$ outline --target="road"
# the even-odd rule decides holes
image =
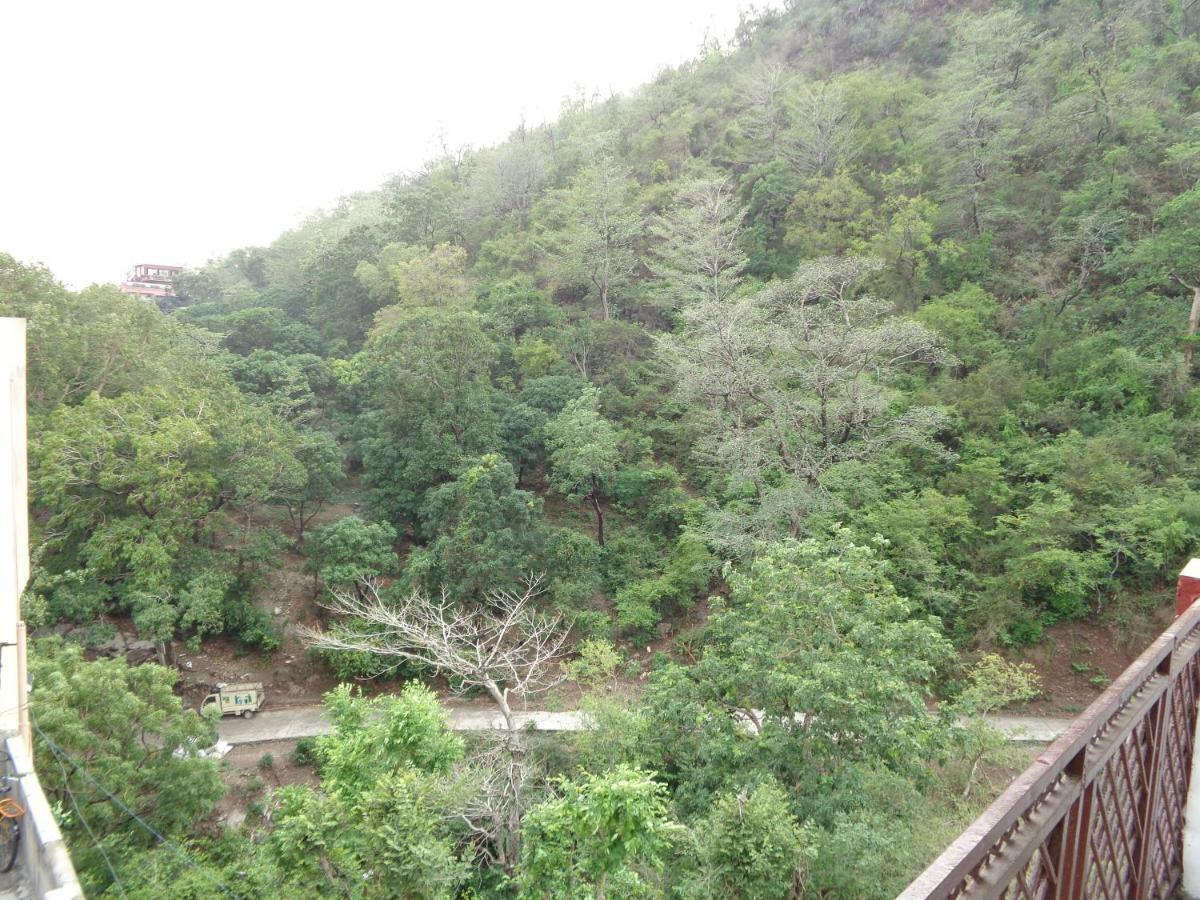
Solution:
[[[332,730],[321,705],[275,709],[265,708],[250,719],[227,717],[220,723],[219,738],[231,744],[241,744],[295,739],[319,735]],[[1063,733],[1073,720],[1022,716],[992,716],[987,720],[1012,741],[1027,743],[1048,743]],[[570,732],[583,730],[587,723],[586,714],[578,711],[527,711],[515,713],[515,718],[520,726],[547,732]],[[449,706],[447,710],[450,727],[456,731],[494,731],[503,729],[503,719],[492,710],[472,707]]]

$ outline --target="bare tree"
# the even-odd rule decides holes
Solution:
[[[824,82],[816,87],[806,86],[801,90],[796,105],[796,124],[787,137],[787,152],[796,171],[805,176],[830,175],[840,167],[852,161],[859,151],[859,117],[849,106],[840,87]]]
[[[677,376],[679,395],[697,409],[710,433],[703,446],[721,470],[755,488],[756,518],[740,525],[719,513],[710,524],[711,537],[738,553],[750,545],[733,543],[754,530],[771,531],[782,523],[795,535],[811,507],[822,500],[825,477],[838,464],[874,459],[894,447],[906,445],[940,451],[930,437],[945,420],[936,408],[901,406],[891,383],[906,365],[949,363],[953,359],[939,348],[934,335],[915,321],[892,315],[892,305],[864,292],[862,282],[881,267],[877,260],[826,258],[805,263],[789,281],[775,284],[752,296],[700,303],[683,311],[683,332],[663,338],[660,343]]]
[[[659,243],[655,248],[656,261],[651,268],[665,279],[673,299],[680,306],[707,299],[720,302],[731,296],[740,281],[747,260],[737,244],[744,215],[727,178],[713,177],[695,181],[685,187],[671,210],[656,223],[652,230]]]
[[[612,317],[614,302],[627,285],[638,264],[634,248],[640,234],[640,217],[628,200],[633,183],[627,172],[611,154],[602,150],[596,152],[592,161],[579,171],[565,197],[568,223],[552,251],[560,277],[587,285],[599,302],[602,319],[606,322]]]
[[[511,872],[519,858],[520,824],[527,781],[526,746],[513,715],[512,700],[546,691],[563,680],[555,664],[564,652],[569,628],[560,615],[541,613],[533,605],[541,590],[542,578],[530,578],[521,591],[491,589],[481,605],[455,604],[444,590],[435,600],[418,591],[395,599],[381,597],[379,583],[367,580],[358,591],[335,591],[323,605],[331,612],[367,623],[371,629],[364,633],[330,632],[307,628],[301,632],[307,643],[317,649],[365,652],[387,659],[416,662],[450,676],[456,692],[484,689],[505,720],[505,739],[498,752],[485,758],[484,789],[475,808],[464,814],[478,834],[492,841],[495,861]]]

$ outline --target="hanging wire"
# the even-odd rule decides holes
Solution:
[[[240,900],[237,894],[226,885],[215,878],[202,866],[195,862],[188,853],[162,835],[120,799],[109,791],[94,778],[88,770],[65,750],[59,746],[41,729],[36,720],[31,720],[34,729],[41,737],[56,757],[60,754],[98,790],[120,809],[133,819],[148,833],[173,852],[190,866],[197,870],[205,879],[236,900]]]
[[[126,896],[125,891],[108,854],[94,832],[83,813],[75,795],[70,786],[68,774],[62,760],[51,745],[50,750],[62,773],[64,788],[75,812],[88,834],[95,849],[98,850],[116,886],[122,897]]]

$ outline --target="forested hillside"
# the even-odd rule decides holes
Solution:
[[[329,696],[339,729],[315,748],[320,783],[276,791],[263,818],[237,832],[193,825],[215,799],[210,760],[177,759],[168,797],[135,778],[125,799],[187,847],[189,863],[126,823],[90,835],[68,814],[78,860],[97,896],[237,896],[891,897],[954,831],[997,759],[986,729],[949,725],[1034,694],[1033,678],[994,654],[1037,643],[1055,623],[1084,619],[1138,633],[1200,538],[1196,347],[1200,308],[1200,12],[1173,0],[1024,4],[801,1],[745,20],[735,36],[626,97],[572,99],[554,123],[521,127],[496,148],[448,150],[419,171],[345,200],[263,248],[246,248],[181,277],[175,307],[161,312],[103,285],[69,293],[45,271],[0,255],[0,313],[30,319],[31,488],[38,546],[26,617],[42,625],[127,615],[170,664],[174,644],[224,633],[270,653],[282,637],[257,593],[288,547],[303,550],[329,613],[310,636],[339,677],[427,678],[435,671],[495,702],[555,681],[556,665],[486,671],[421,648],[410,621],[500,617],[538,653],[562,637],[570,679],[583,686],[599,726],[566,749],[529,748],[515,733],[485,753],[450,736],[432,696],[414,686],[384,701]],[[66,689],[40,700],[59,744],[80,753],[88,742],[58,706],[77,702]],[[349,477],[366,488],[358,515],[310,526]],[[88,678],[74,653],[51,642],[38,652],[47,678]],[[146,751],[114,732],[104,766]],[[66,801],[73,773],[43,778]]]

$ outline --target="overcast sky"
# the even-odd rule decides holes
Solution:
[[[262,244],[347,193],[375,187],[390,174],[415,170],[431,153],[439,131],[454,145],[495,143],[525,118],[531,124],[553,118],[563,99],[580,89],[623,92],[653,77],[658,70],[693,57],[707,35],[728,41],[745,0],[551,0],[384,2],[261,0],[56,2],[52,0],[9,0],[0,31],[0,84],[5,85],[0,140],[0,248],[24,261],[42,261],[72,288],[96,281],[117,281],[137,261],[197,265],[240,246]]]

